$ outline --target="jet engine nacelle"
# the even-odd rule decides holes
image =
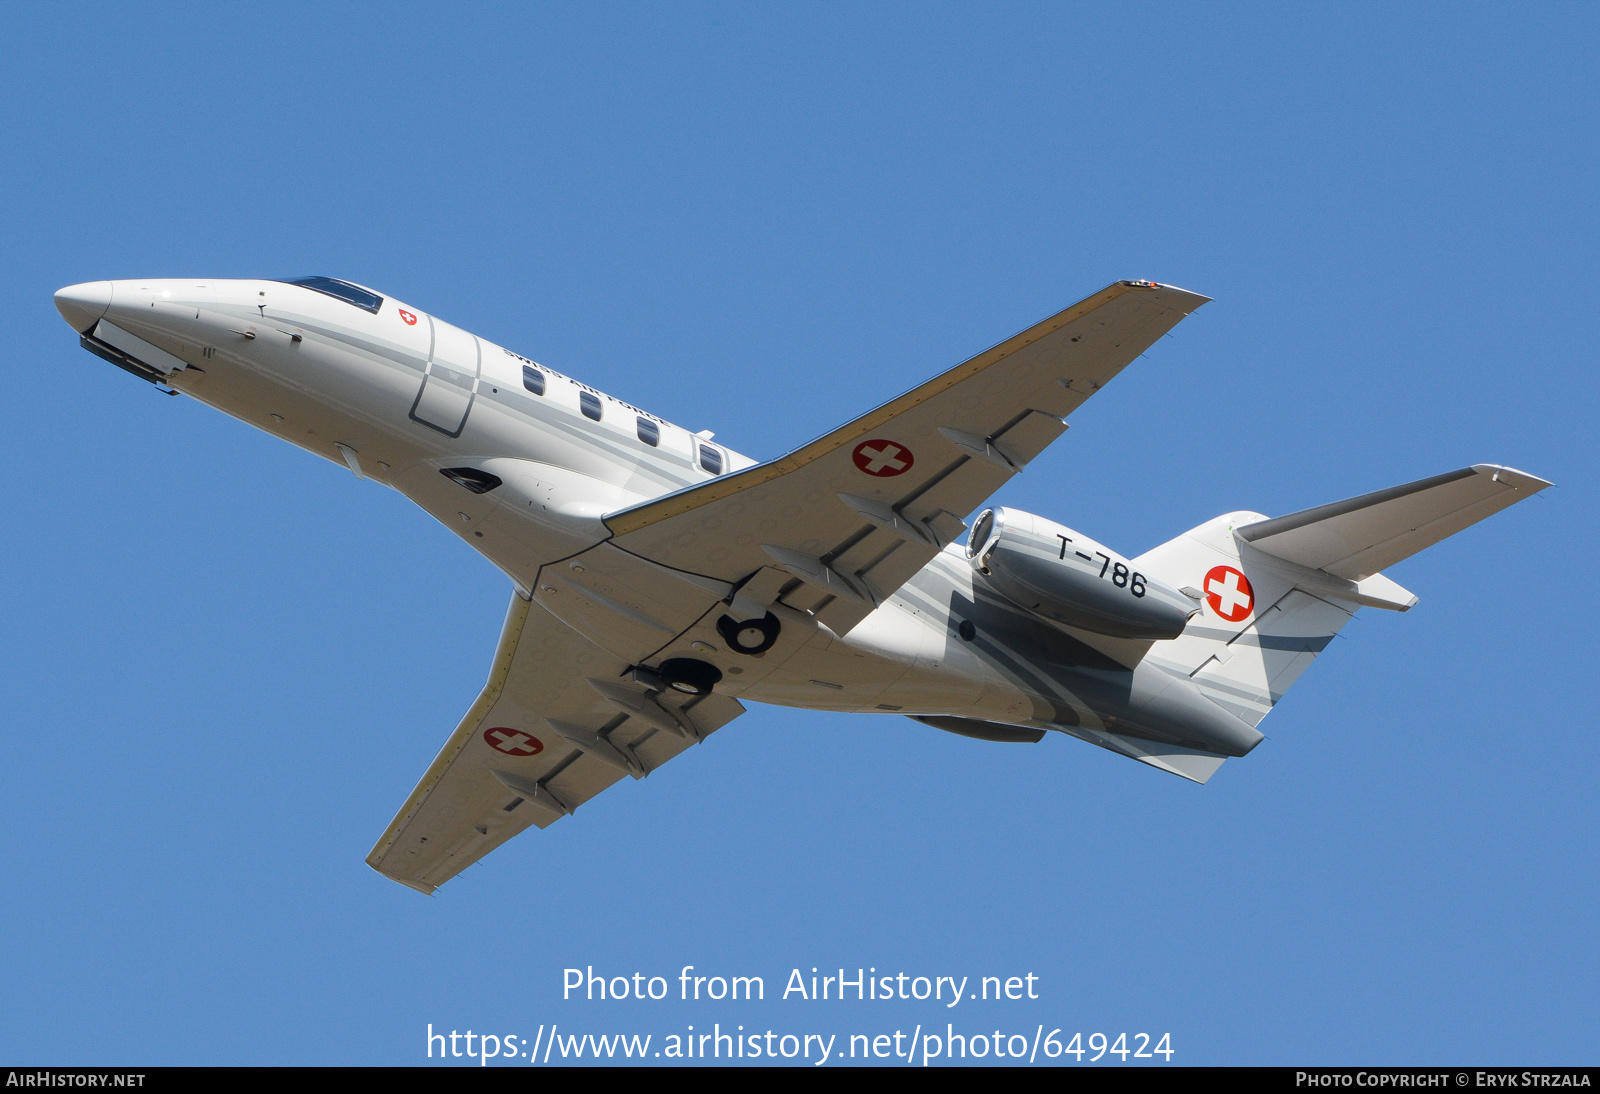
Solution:
[[[1107,636],[1138,639],[1171,639],[1179,636],[1199,606],[1184,594],[1137,570],[1123,556],[1064,526],[1020,510],[997,508],[984,511],[973,525],[966,553],[972,566],[990,586],[1017,604],[1051,621]]]

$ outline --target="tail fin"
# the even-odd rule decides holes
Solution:
[[[1133,560],[1140,569],[1184,591],[1202,606],[1180,638],[1154,644],[1146,656],[1150,661],[1190,677],[1205,696],[1255,727],[1362,605],[1405,611],[1418,600],[1378,571],[1550,485],[1542,479],[1495,465],[1478,466],[1273,519],[1251,512],[1226,513]]]

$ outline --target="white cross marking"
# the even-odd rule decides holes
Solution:
[[[497,747],[502,751],[527,751],[527,745],[531,738],[520,732],[509,734],[503,731],[497,730],[491,734],[500,741]]]
[[[1218,598],[1220,607],[1219,614],[1226,616],[1235,615],[1241,607],[1247,607],[1252,601],[1252,596],[1240,590],[1238,583],[1240,574],[1230,569],[1222,580],[1212,579],[1208,584],[1207,591]]]
[[[887,467],[897,470],[903,469],[906,465],[904,460],[897,458],[902,450],[899,446],[889,444],[881,449],[862,448],[860,454],[868,460],[866,471],[875,474]]]

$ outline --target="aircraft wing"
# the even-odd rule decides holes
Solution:
[[[599,648],[539,607],[514,593],[488,682],[366,860],[377,872],[430,895],[438,886],[531,825],[544,829],[626,775],[644,776],[745,711],[735,698],[717,695],[691,696],[651,690],[625,676],[629,664]]]
[[[838,633],[845,633],[965,530],[964,518],[1065,430],[1063,419],[1208,297],[1152,282],[1120,281],[786,456],[606,516],[615,546],[664,565],[741,585],[734,614],[758,613],[776,600],[815,613]]]

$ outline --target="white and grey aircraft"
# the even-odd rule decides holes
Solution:
[[[1406,611],[1418,599],[1381,573],[1385,568],[1550,484],[1523,472],[1486,463],[1273,519],[1254,512],[1227,512],[1133,559],[1045,517],[1001,507],[972,512],[1066,429],[1065,418],[1207,298],[1153,281],[1120,281],[789,454],[760,463],[385,295],[337,278],[284,280],[117,280],[72,285],[55,294],[56,306],[90,351],[167,392],[182,392],[406,495],[508,574],[515,589],[486,685],[367,858],[376,871],[427,894],[531,824],[546,828],[625,776],[642,778],[744,712],[743,699],[820,710],[906,715],[936,729],[996,742],[1035,742],[1061,732],[1199,783],[1261,742],[1260,721],[1360,606]]]

